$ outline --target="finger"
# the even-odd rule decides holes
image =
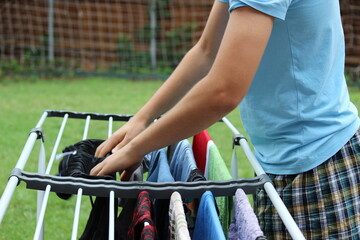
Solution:
[[[131,172],[125,170],[125,171],[122,172],[120,178],[121,181],[129,181],[131,177],[132,173],[133,172],[129,173]]]
[[[112,136],[100,145],[99,148],[100,148],[98,152],[98,149],[95,154],[96,157],[103,157],[111,151],[118,143],[122,141],[124,137],[122,136],[118,138],[118,136],[114,135],[112,135]]]
[[[125,138],[111,150],[112,152],[113,153],[114,153],[119,150],[124,146],[126,145],[128,141],[127,142],[126,138]]]
[[[91,169],[90,174],[91,175],[97,176],[100,171],[101,171],[102,167],[102,162],[96,165],[96,166]]]
[[[109,139],[105,141],[99,150],[97,157],[102,158],[100,157],[104,157],[107,153],[111,151],[112,147],[116,144],[110,139]]]
[[[141,160],[140,162],[138,162],[134,165],[126,169],[121,173],[120,180],[123,181],[129,181],[129,180],[134,172],[136,171],[141,164]]]
[[[116,172],[116,171],[112,169],[109,165],[105,165],[105,163],[101,168],[97,174],[97,176],[102,176],[111,174],[115,172]]]
[[[96,148],[95,157],[100,157],[100,153],[105,144],[105,141],[102,143]]]
[[[111,174],[119,170],[121,170],[121,166],[116,166],[116,161],[114,161],[114,155],[111,155],[105,159],[100,163],[96,166],[94,168],[94,174],[95,172],[97,176],[102,176],[106,175]]]

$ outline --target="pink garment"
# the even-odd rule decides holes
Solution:
[[[192,149],[193,147],[193,152],[198,169],[200,169],[204,175],[205,171],[205,167],[207,162],[208,142],[212,139],[211,138],[207,130],[203,130],[203,131],[197,134],[193,137],[193,142]]]

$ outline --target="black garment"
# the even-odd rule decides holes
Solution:
[[[73,145],[66,147],[62,152],[66,154],[61,161],[59,165],[59,176],[67,176],[93,178],[88,175],[92,168],[99,163],[105,159],[103,158],[98,158],[94,156],[96,149],[104,140],[94,139],[88,139],[79,142]]]
[[[109,229],[109,198],[107,197],[97,197],[94,203],[85,228],[83,233],[79,240],[91,240],[108,239]],[[117,210],[118,208],[115,203],[114,208],[114,213],[116,217],[117,215]]]
[[[204,181],[206,181],[206,179],[200,169],[196,168],[192,170],[191,170],[190,174],[187,180],[187,182]]]
[[[123,207],[117,219],[116,220],[116,239],[127,239],[127,234],[130,226],[132,222],[133,215],[135,207],[136,207],[137,199],[122,199],[122,203],[121,203]]]
[[[103,176],[89,176],[90,172],[93,167],[105,159],[106,158],[98,158],[94,157],[96,149],[104,140],[92,139],[87,139],[70,146],[66,147],[63,151],[65,154],[59,165],[59,176],[68,176],[92,179],[103,179],[114,180],[116,179],[115,174]],[[97,197],[95,200],[84,231],[80,239],[83,240],[89,240],[108,239],[109,231],[109,207],[110,201],[109,197]],[[58,196],[63,199],[69,199],[72,194],[67,194],[57,193]],[[118,207],[116,203],[113,210],[116,217]],[[116,197],[114,202],[117,202]]]
[[[89,175],[92,168],[105,159],[106,158],[100,158],[94,157],[96,149],[104,140],[94,139],[88,139],[79,142],[73,145],[66,147],[62,152],[66,154],[61,161],[58,168],[59,172],[58,176],[63,176],[80,177],[90,179],[104,179],[115,180],[115,174],[110,175],[98,176],[91,176]],[[69,194],[56,193],[59,197],[66,200],[72,196]]]

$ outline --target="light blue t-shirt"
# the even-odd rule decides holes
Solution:
[[[267,173],[280,174],[295,174],[309,170],[319,165],[335,154],[353,135],[359,127],[359,121],[357,109],[350,101],[344,74],[344,38],[340,14],[339,0],[218,0],[229,3],[230,12],[238,7],[249,6],[267,14],[275,17],[272,33],[263,57],[255,77],[247,94],[240,105],[241,116],[246,131],[249,135],[255,149],[255,155]]]

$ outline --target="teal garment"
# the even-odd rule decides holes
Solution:
[[[266,172],[274,174],[295,174],[304,172],[318,166],[336,153],[356,132],[360,124],[357,109],[350,101],[344,74],[344,61],[345,55],[344,38],[338,0],[228,0],[230,12],[239,7],[248,6],[275,17],[271,35],[259,67],[248,92],[240,105],[241,116],[245,128],[255,149],[255,155]]]
[[[207,144],[209,144],[209,155],[207,163],[207,172],[208,174],[207,179],[217,181],[228,180],[233,179],[216,145],[211,141]],[[230,197],[217,197],[215,198],[217,206],[218,206],[219,214],[220,221],[224,232],[227,236],[229,226],[230,226],[232,220],[233,204],[233,197],[229,196]]]

